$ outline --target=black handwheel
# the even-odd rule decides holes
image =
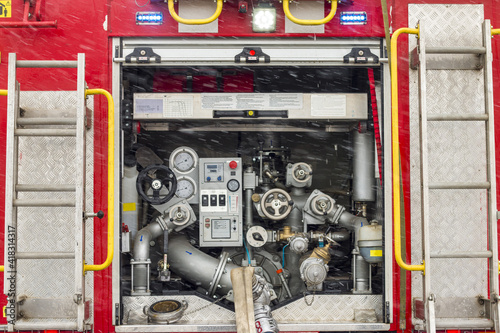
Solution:
[[[137,191],[142,198],[149,203],[157,205],[166,203],[173,197],[177,189],[177,180],[175,175],[171,169],[164,165],[150,165],[141,171],[137,177],[136,186]],[[145,189],[146,185],[150,186]],[[152,192],[152,195],[148,194]]]

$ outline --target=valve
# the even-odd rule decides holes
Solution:
[[[268,191],[262,196],[261,201],[262,211],[266,217],[272,220],[280,220],[286,218],[291,211],[293,206],[293,202],[289,194],[285,190],[275,188]]]
[[[170,168],[164,165],[150,165],[141,171],[137,177],[136,188],[140,196],[149,203],[159,205],[168,202],[174,195],[177,189],[177,178]],[[145,185],[149,185],[149,188],[145,189]],[[148,194],[152,189],[152,195]]]

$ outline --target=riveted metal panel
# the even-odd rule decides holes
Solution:
[[[487,249],[487,190],[431,190],[429,196],[431,252],[474,251],[483,251]],[[430,122],[428,128],[429,182],[485,182],[487,178],[487,161],[485,127],[484,122]],[[462,309],[466,308],[469,318],[481,317],[481,308],[474,297],[488,294],[487,259],[432,259],[430,265],[432,290],[436,295],[436,317],[463,317],[464,313],[450,310],[450,306],[460,304]],[[483,5],[409,4],[409,27],[415,27],[421,19],[426,26],[426,41],[427,47],[482,47]],[[482,70],[427,70],[427,109],[429,115],[444,114],[474,114],[485,113],[484,88],[484,74]],[[418,72],[411,69],[409,74],[410,122],[410,147],[411,195],[412,263],[418,263],[422,260],[420,165]],[[412,297],[422,297],[422,274],[415,271],[412,275]],[[416,47],[416,38],[409,37],[409,51]],[[420,324],[420,320],[413,318],[414,324]]]

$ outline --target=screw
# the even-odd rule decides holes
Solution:
[[[359,49],[358,54],[359,56],[363,56],[364,55],[364,51],[360,50]]]
[[[142,56],[146,55],[146,51],[145,50],[141,50],[140,53]]]

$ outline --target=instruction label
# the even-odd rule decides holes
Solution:
[[[302,94],[290,93],[217,93],[206,93],[201,95],[201,105],[202,109],[213,110],[284,110],[303,109],[303,98]]]
[[[134,96],[134,114],[148,117],[148,116],[168,118],[192,118],[194,110],[193,107],[193,96],[184,96],[180,94],[158,95],[160,94],[143,94]]]
[[[0,18],[10,18],[11,16],[11,0],[7,1],[0,1]]]
[[[311,95],[311,115],[318,117],[345,117],[347,112],[346,106],[347,102],[346,95],[328,95],[319,94],[315,95]]]
[[[162,115],[166,118],[193,118],[193,96],[170,95],[165,98],[166,102],[166,106]]]
[[[135,101],[135,113],[138,114],[162,114],[164,108],[163,103],[163,99],[141,98],[136,98]]]

